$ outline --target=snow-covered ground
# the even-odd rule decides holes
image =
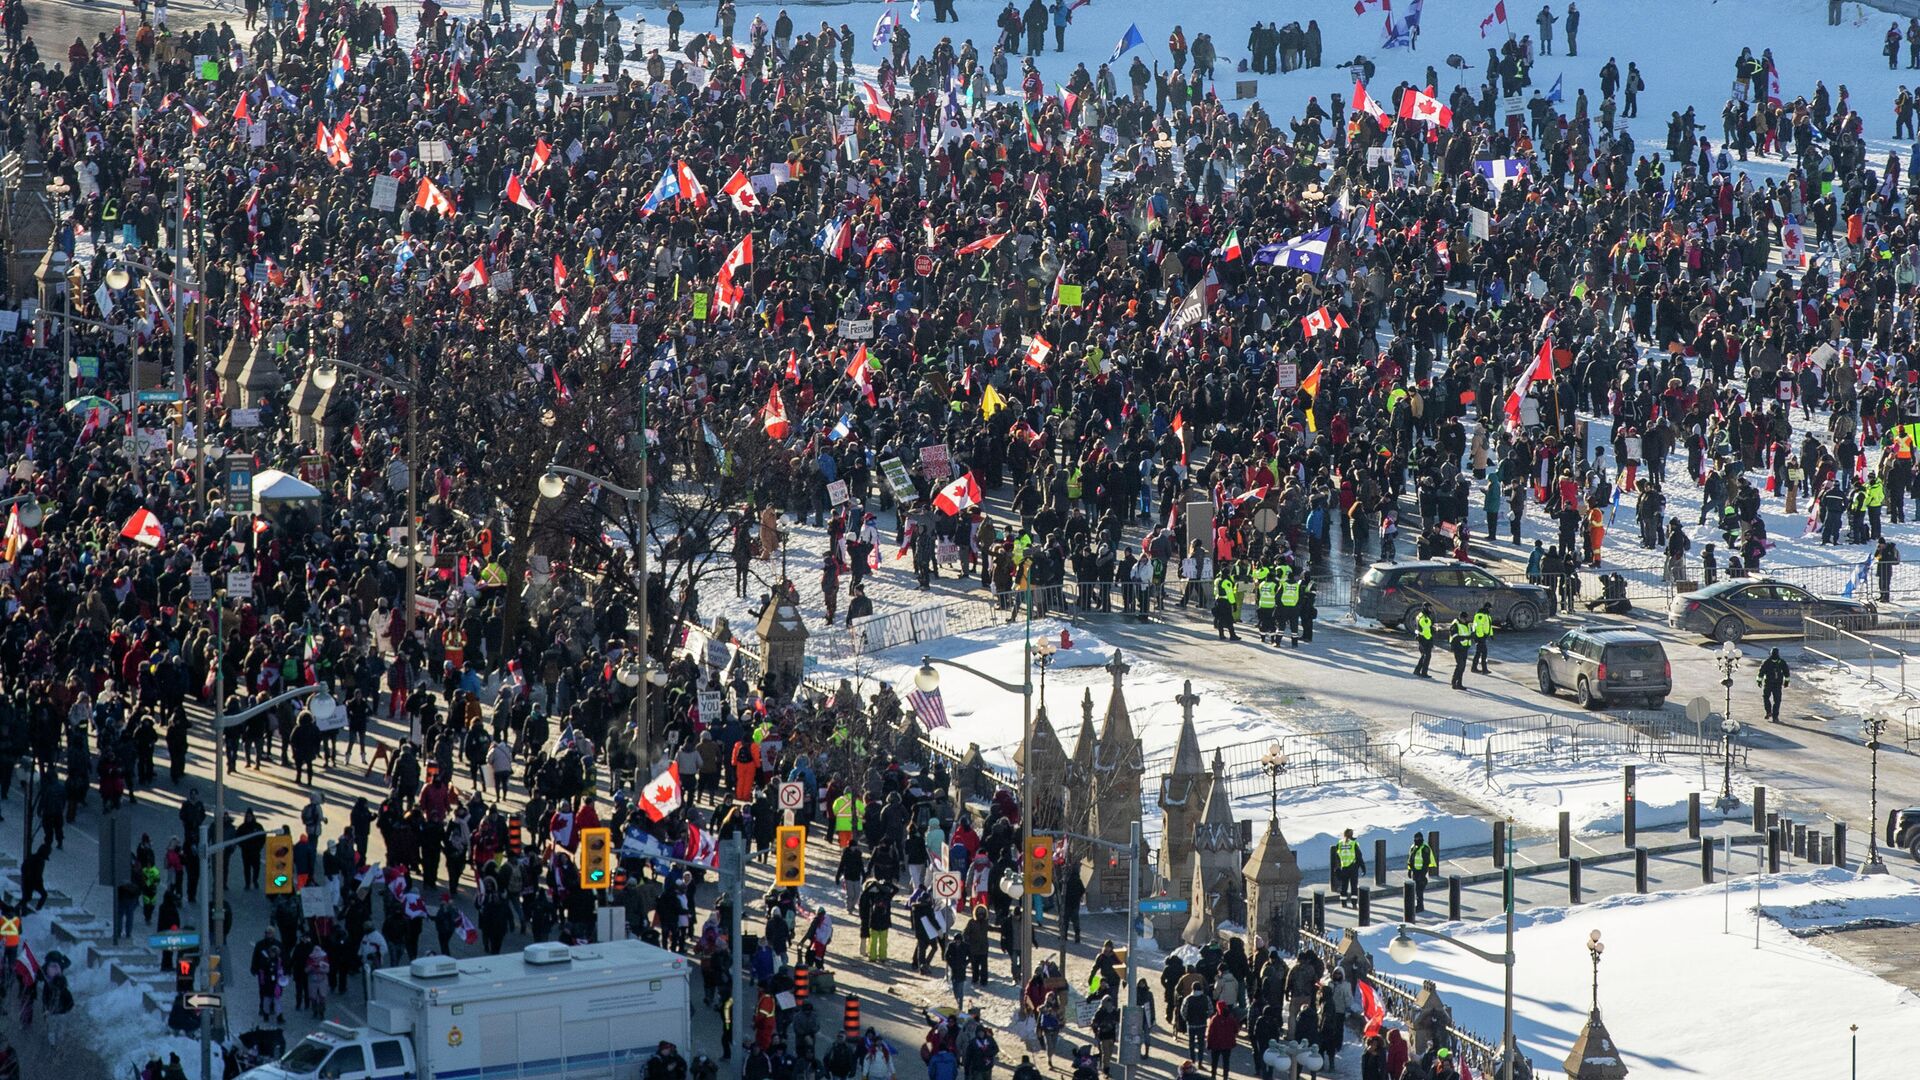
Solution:
[[[1447,722],[1445,733],[1433,727],[1409,731],[1401,737],[1410,748],[1407,766],[1473,801],[1513,816],[1522,829],[1556,830],[1560,811],[1569,812],[1571,829],[1581,833],[1617,833],[1624,827],[1624,765],[1635,765],[1636,827],[1653,828],[1686,822],[1691,793],[1709,790],[1720,781],[1717,762],[1710,767],[1699,759],[1676,758],[1659,761],[1585,738],[1576,747],[1566,727],[1516,737],[1483,725],[1469,725],[1466,739],[1456,737],[1458,722]],[[1711,819],[1727,816],[1703,801],[1702,816]],[[1491,774],[1487,768],[1486,747],[1491,740],[1496,748]],[[1746,779],[1735,777],[1734,790],[1746,790]]]
[[[1600,930],[1605,948],[1598,982],[1602,1016],[1634,1077],[1855,1076],[1860,1080],[1901,1080],[1910,1075],[1911,1034],[1920,1022],[1920,996],[1854,966],[1792,932],[1864,918],[1920,922],[1920,887],[1892,877],[1862,877],[1833,869],[1770,878],[1756,894],[1763,917],[1756,927],[1754,879],[1682,892],[1617,896],[1578,908],[1540,908],[1517,916],[1515,938],[1516,1037],[1543,1075],[1556,1074],[1586,1018],[1592,975],[1586,945],[1589,933]],[[1409,965],[1394,964],[1385,953],[1394,928],[1374,927],[1362,939],[1384,973],[1413,981],[1437,979],[1459,1025],[1483,1033],[1501,1031],[1503,988],[1499,968],[1458,951],[1428,943]],[[1504,949],[1504,923],[1497,919],[1437,928],[1495,954]],[[1859,1026],[1858,1073],[1847,1073],[1850,1025]]]
[[[1333,782],[1282,788],[1277,804],[1284,834],[1299,854],[1303,870],[1325,868],[1330,844],[1350,827],[1363,842],[1386,837],[1391,851],[1404,851],[1414,831],[1440,829],[1449,846],[1485,845],[1491,837],[1487,821],[1449,813],[1395,781],[1361,769],[1329,766],[1320,774]],[[1066,629],[1073,646],[1055,652],[1044,681],[1048,714],[1070,756],[1080,733],[1082,696],[1092,692],[1096,733],[1103,725],[1113,680],[1106,667],[1113,650],[1084,630],[1048,619],[1034,623],[1035,641],[1058,645]],[[1238,702],[1229,690],[1195,679],[1194,727],[1203,756],[1210,760],[1214,749],[1286,740],[1295,759],[1312,755],[1313,734],[1341,721],[1321,712],[1280,715]],[[1020,698],[956,668],[942,666],[940,691],[951,726],[937,736],[955,751],[977,743],[989,765],[1010,768],[1021,737]],[[1161,813],[1155,802],[1155,777],[1172,754],[1180,732],[1183,676],[1152,663],[1129,659],[1123,686],[1129,714],[1149,771],[1141,817],[1148,836],[1158,835]],[[864,659],[859,672],[868,682],[885,681],[904,694],[924,654],[960,662],[1017,685],[1022,675],[1025,627],[1017,625],[953,636],[930,644],[901,646]],[[1236,818],[1265,822],[1272,808],[1268,785],[1240,770],[1232,782]],[[852,673],[851,668],[830,664],[820,672],[828,678]]]

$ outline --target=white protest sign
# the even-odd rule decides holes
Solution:
[[[374,177],[370,204],[374,209],[386,212],[392,212],[397,208],[398,188],[398,181],[396,177],[384,175]]]

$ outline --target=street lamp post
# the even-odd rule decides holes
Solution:
[[[418,347],[409,349],[409,375],[405,379],[394,377],[336,357],[316,365],[312,375],[313,384],[324,392],[337,385],[340,370],[345,369],[400,391],[407,396],[407,491],[406,495],[407,549],[403,561],[389,552],[390,563],[405,572],[403,625],[408,640],[415,634],[417,616],[415,611],[419,566],[419,544],[417,502],[419,463],[417,440],[419,413],[423,403],[419,391],[419,351]]]
[[[1504,969],[1504,984],[1501,1080],[1513,1080],[1515,1051],[1513,1030],[1514,1022],[1514,924],[1511,900],[1509,899],[1506,916],[1504,953],[1496,954],[1472,946],[1440,932],[1413,925],[1401,924],[1395,937],[1386,948],[1395,963],[1406,964],[1413,960],[1418,949],[1414,936],[1429,938],[1443,942],[1490,963],[1502,965]],[[1596,966],[1596,992],[1597,996],[1597,970]]]
[[[643,665],[650,661],[650,618],[648,598],[647,551],[649,544],[648,507],[646,484],[646,453],[643,448],[640,486],[631,488],[622,486],[600,476],[557,464],[549,464],[539,483],[540,494],[550,499],[562,498],[566,489],[566,478],[571,477],[592,483],[636,505],[638,536],[629,538],[636,562],[636,577],[639,596],[639,635]],[[643,666],[632,683],[636,693],[636,708],[641,718],[644,742],[638,757],[641,763],[636,768],[635,788],[645,780],[637,774],[651,761],[650,744],[651,731],[648,688],[653,679]],[[642,437],[645,441],[643,392]]]
[[[999,679],[958,661],[923,656],[923,661],[915,676],[915,686],[924,693],[931,693],[938,689],[941,677],[935,665],[950,667],[966,672],[1002,690],[1022,696],[1023,709],[1018,801],[1022,816],[1021,850],[1026,852],[1035,822],[1032,786],[1033,763],[1032,754],[1034,682],[1033,673],[1035,650],[1029,632],[1024,650],[1022,683],[1017,684]],[[1020,919],[1014,961],[1015,986],[1024,986],[1033,942],[1033,896],[1023,891],[1020,897]],[[1029,619],[1031,612],[1031,596],[1029,592]]]
[[[1740,731],[1740,725],[1729,716],[1722,719],[1721,726],[1723,737],[1723,789],[1715,807],[1724,812],[1732,809],[1738,806],[1738,800],[1731,794],[1731,744],[1733,737]]]
[[[1587,945],[1592,964],[1592,997],[1591,1012],[1598,1014],[1598,969],[1605,947],[1601,939],[1601,931],[1597,929],[1590,933]]]
[[[1288,756],[1280,744],[1275,742],[1261,759],[1261,767],[1270,780],[1270,798],[1272,819],[1277,823],[1278,819],[1277,808],[1277,800],[1278,784],[1288,765]]]
[[[1732,717],[1731,702],[1733,683],[1733,674],[1742,658],[1739,648],[1733,641],[1722,642],[1722,647],[1715,660],[1723,676],[1722,683],[1725,694],[1725,709],[1723,716],[1730,720]]]
[[[1888,724],[1887,718],[1869,715],[1862,719],[1862,729],[1870,755],[1870,813],[1868,834],[1869,842],[1869,857],[1861,872],[1868,875],[1883,875],[1889,872],[1878,852],[1877,765],[1880,740]]]
[[[224,648],[219,648],[221,603],[216,602],[216,678],[213,719],[213,749],[215,761],[215,802],[212,843],[204,842],[204,824],[201,857],[207,859],[233,842],[224,837],[225,796],[225,731],[291,701],[312,696],[307,708],[319,722],[330,720],[338,706],[323,683],[293,689],[231,715],[224,712]],[[216,946],[211,901],[217,891],[222,911],[225,904],[225,859],[220,859],[207,868],[214,877],[200,893],[199,918],[199,961],[195,975],[197,991],[208,991],[208,955],[224,947],[224,939]],[[202,1077],[211,1077],[211,1026],[203,1016],[199,1032]]]

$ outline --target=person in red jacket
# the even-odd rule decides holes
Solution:
[[[1214,1015],[1208,1021],[1205,1040],[1210,1059],[1209,1077],[1216,1080],[1223,1075],[1231,1076],[1231,1055],[1237,1040],[1240,1022],[1224,1000],[1215,1003]]]

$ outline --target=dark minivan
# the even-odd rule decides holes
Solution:
[[[1609,703],[1625,704],[1637,701],[1652,709],[1661,707],[1672,688],[1671,667],[1660,641],[1643,632],[1626,629],[1571,629],[1539,648],[1537,676],[1540,691],[1551,696],[1560,688],[1571,689],[1582,706],[1593,710]]]

